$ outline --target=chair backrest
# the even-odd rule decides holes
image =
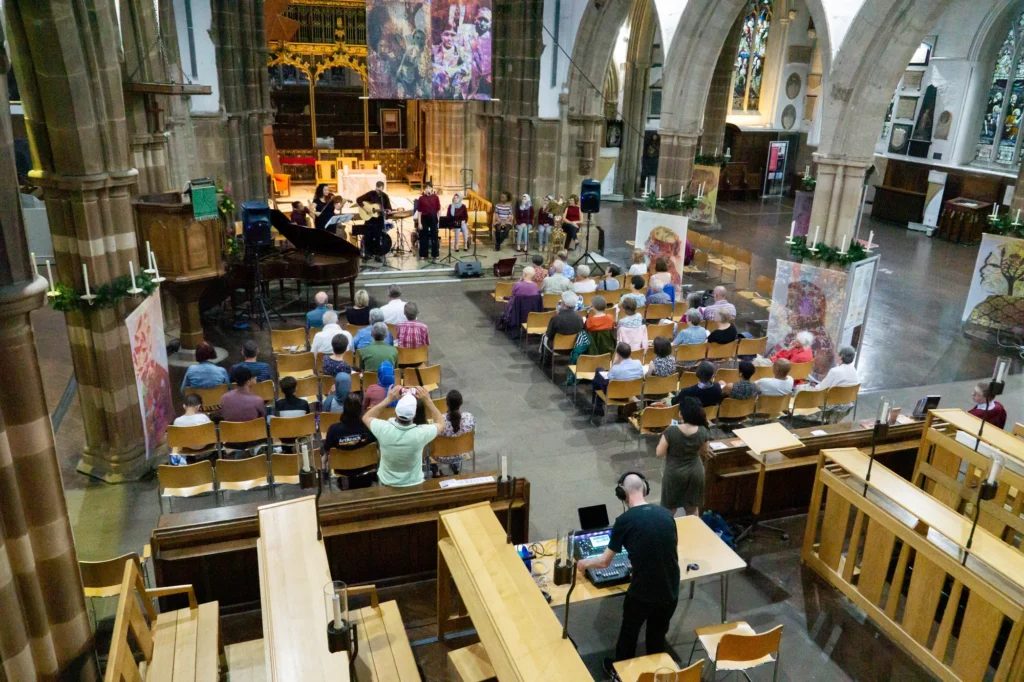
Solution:
[[[696,362],[705,359],[709,345],[705,342],[698,344],[682,344],[676,347],[676,353],[675,357],[678,362]]]
[[[850,386],[834,387],[827,389],[826,405],[841,405],[853,403],[857,400],[860,388],[860,384]]]
[[[648,350],[646,347],[643,347],[632,350],[630,355],[631,359],[639,361],[643,363],[647,354]]]
[[[221,443],[245,443],[260,440],[265,440],[267,437],[267,428],[265,418],[257,418],[243,422],[237,422],[221,421],[219,425]]]
[[[749,266],[752,262],[752,252],[746,249],[741,248],[737,247],[735,251],[735,258],[739,263],[743,263]]]
[[[543,303],[543,308],[546,310],[554,310],[561,299],[561,294],[553,293],[546,293],[542,295]]]
[[[813,361],[806,361],[808,362],[797,363],[793,363],[788,376],[792,377],[795,380],[803,380],[810,376],[813,369]]]
[[[221,459],[217,462],[216,469],[218,482],[222,487],[226,484],[239,483],[249,483],[256,484],[266,482],[268,475],[268,462],[266,456],[259,455],[239,460]]]
[[[613,380],[608,383],[606,394],[609,400],[625,400],[631,398],[640,396],[643,389],[643,379],[636,379],[632,380]]]
[[[276,355],[277,370],[279,374],[289,373],[294,374],[308,371],[309,374],[315,374],[315,362],[313,352],[304,352],[302,353]]]
[[[552,349],[555,351],[570,351],[575,347],[575,343],[578,335],[574,334],[556,334],[552,342]]]
[[[679,389],[682,390],[692,386],[696,386],[699,382],[695,372],[686,371],[680,376]]]
[[[267,380],[258,382],[251,388],[251,392],[264,400],[264,402],[272,402],[274,399],[274,384],[273,380]]]
[[[403,369],[402,384],[408,387],[425,385],[424,386],[440,384],[441,378],[441,365],[429,366]]]
[[[661,337],[671,340],[673,336],[674,326],[671,322],[664,324],[647,324],[648,339],[652,341],[656,338]]]
[[[657,304],[647,304],[644,317],[645,320],[658,320],[670,318],[672,317],[673,305],[672,303],[661,303]]]
[[[387,328],[389,333],[393,338],[397,338],[398,332],[397,328],[397,324],[390,323],[386,323]]]
[[[602,355],[582,355],[577,359],[576,372],[578,374],[594,372],[598,369],[602,368],[609,369],[611,362],[611,354],[607,353]]]
[[[508,281],[499,281],[496,282],[494,294],[496,298],[502,299],[507,298],[511,295],[512,289],[514,285],[514,282]]]
[[[329,468],[333,470],[355,470],[377,465],[380,458],[377,443],[372,443],[357,449],[348,451],[332,448],[329,453]]]
[[[271,330],[271,342],[273,353],[285,353],[288,347],[295,346],[302,348],[306,348],[306,330],[304,327],[295,329],[281,330]]]
[[[702,671],[704,663],[704,659],[699,659],[698,661],[689,666],[670,675],[663,673],[656,679],[656,672],[643,672],[637,677],[636,682],[700,682],[702,678]]]
[[[749,356],[760,355],[764,355],[766,351],[767,336],[753,339],[744,338],[740,338],[737,349],[736,354],[740,356],[751,355]]]
[[[165,490],[174,490],[188,488],[208,487],[212,490],[214,482],[214,472],[212,464],[208,459],[191,465],[181,465],[177,466],[165,465],[158,466],[158,487]]]
[[[714,377],[715,381],[729,383],[734,383],[740,379],[739,369],[734,368],[719,368],[716,372]]]
[[[431,457],[448,457],[460,455],[467,453],[475,449],[475,432],[469,432],[462,435],[453,437],[443,436],[439,436],[432,441],[430,445],[430,453]]]
[[[827,390],[822,390],[807,389],[796,392],[793,402],[793,409],[823,408],[825,404],[827,395]]]
[[[667,428],[678,415],[678,408],[674,406],[665,406],[663,407],[646,407],[640,414],[639,424],[641,431],[649,429],[658,429]]]
[[[378,375],[376,371],[368,370],[364,370],[362,373],[351,373],[351,392],[362,392],[368,387],[378,382]]]
[[[167,434],[168,446],[172,448],[179,448],[196,450],[216,445],[217,441],[217,434],[216,427],[212,421],[207,423],[193,426],[169,426]]]
[[[448,411],[447,397],[433,398],[432,401],[436,408],[443,414]]]
[[[721,255],[723,248],[723,244],[720,240],[716,239],[712,239],[708,249],[713,253],[717,255]]]
[[[737,345],[735,342],[723,344],[713,343],[707,343],[707,359],[711,360],[718,359],[725,359],[734,357]]]
[[[146,662],[151,662],[153,657],[153,629],[157,616],[151,601],[147,598],[141,572],[135,562],[129,561],[124,564],[119,593],[119,598],[113,631],[111,635],[111,646],[107,660],[107,667],[104,678],[104,682],[136,682],[143,679],[138,665],[135,660],[129,636],[133,637]]]
[[[134,562],[141,569],[140,559],[136,553],[128,553],[115,558],[102,561],[80,561],[79,565],[84,592],[87,598],[93,598],[112,597],[118,595],[123,581],[126,562]]]
[[[773,278],[761,275],[756,278],[755,289],[756,293],[769,297],[772,295],[774,287],[774,280]]]
[[[418,348],[410,348],[398,347],[398,363],[400,366],[409,365],[421,365],[428,362],[429,350],[429,346],[422,346]]]
[[[271,438],[298,438],[312,436],[316,429],[314,414],[310,413],[299,417],[281,417],[273,416],[269,418],[269,428]]]
[[[792,397],[788,395],[776,396],[759,395],[757,398],[756,411],[759,414],[763,414],[770,418],[776,418],[788,409]]]
[[[756,398],[751,398],[740,400],[730,398],[726,398],[719,407],[718,418],[737,419],[746,417],[754,413]]]
[[[622,293],[622,289],[615,289],[617,290],[600,291],[596,293],[600,294],[605,300],[607,305],[611,306],[618,303],[621,299]]]
[[[774,375],[772,366],[768,365],[769,366],[755,366],[755,372],[750,381],[756,381],[765,378],[773,378]]]
[[[714,405],[705,407],[705,414],[708,421],[711,422],[717,419],[719,415],[720,405]]]
[[[705,249],[696,251],[691,265],[699,270],[705,270],[707,269],[709,254]]]
[[[185,395],[193,394],[198,395],[202,399],[204,411],[211,411],[219,408],[220,401],[224,394],[228,392],[229,388],[225,383],[211,388],[201,388],[187,387],[185,390]]]
[[[321,436],[325,435],[330,426],[339,422],[342,415],[340,412],[326,412],[320,411],[318,419]]]
[[[677,390],[679,379],[678,375],[674,374],[669,376],[647,376],[644,382],[643,393],[645,397],[650,396],[660,396]]]
[[[1014,423],[1012,431],[1012,435],[1019,437],[1024,438],[1024,424],[1018,423]]]
[[[318,399],[320,394],[319,387],[320,378],[316,376],[310,376],[298,379],[296,386],[295,396],[304,399]],[[333,392],[333,383],[332,383],[330,392]]]
[[[538,330],[536,329],[546,330],[547,326],[551,319],[555,314],[554,310],[546,312],[530,312],[526,322],[528,330]]]
[[[588,292],[580,294],[582,301],[584,307],[588,308],[592,305],[592,301],[597,292]]]
[[[709,333],[714,331],[719,328],[719,323],[714,320],[707,320],[702,324]]]
[[[368,325],[358,325],[346,323],[343,327],[345,331],[349,332],[353,337],[362,329]],[[351,358],[346,358],[346,362],[352,365]],[[351,348],[350,350],[345,352],[347,353],[351,352]]]
[[[783,625],[778,625],[767,632],[752,635],[732,634],[727,634],[723,636],[719,643],[716,655],[716,661],[719,666],[726,661],[740,662],[753,661],[777,653],[780,644]]]
[[[271,471],[275,482],[298,484],[298,479],[300,467],[300,459],[298,454],[282,454],[276,453],[271,455]]]

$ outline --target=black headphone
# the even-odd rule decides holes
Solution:
[[[648,481],[642,473],[631,471],[627,471],[621,475],[617,482],[615,489],[616,498],[625,503],[627,499],[627,494],[623,486],[624,481],[626,477],[632,474],[638,477],[643,481],[644,487],[643,493],[645,497],[650,494],[651,489]]]

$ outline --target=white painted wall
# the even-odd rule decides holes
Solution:
[[[189,0],[191,12],[192,33],[194,41],[197,71],[193,74],[188,28],[189,24],[185,6],[187,0],[173,0],[177,32],[183,72],[187,82],[211,86],[212,90],[211,95],[191,96],[191,112],[196,113],[217,113],[220,109],[220,99],[215,47],[210,34],[212,27],[212,15],[210,0]]]

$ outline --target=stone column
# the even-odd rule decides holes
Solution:
[[[1012,198],[1010,207],[1011,215],[1015,215],[1018,209],[1024,210],[1024,164],[1022,164],[1015,187],[1014,194]],[[998,198],[1001,202],[1002,197]]]
[[[35,275],[28,251],[18,194],[6,76],[9,66],[0,25],[0,348],[0,377],[6,390],[0,390],[0,614],[4,614],[0,635],[0,678],[11,680],[100,680],[84,598],[29,313],[44,304],[47,280]]]
[[[443,195],[449,195],[456,191],[463,193],[463,183],[461,177],[461,169],[467,167],[464,162],[465,151],[464,138],[475,130],[475,126],[464,131],[464,121],[470,127],[472,120],[465,109],[473,105],[468,103],[435,101],[421,104],[427,110],[426,160],[427,168],[436,190]]]
[[[744,17],[741,13],[732,27],[719,55],[710,85],[704,112],[703,128],[700,144],[707,154],[713,154],[716,146],[721,154],[725,154],[724,143],[727,117],[731,108],[732,93],[730,87],[735,66],[735,61],[739,46]]]
[[[84,289],[82,265],[88,265],[91,285],[94,289],[128,272],[128,262],[138,259],[134,218],[130,198],[137,190],[137,173],[130,163],[118,52],[118,31],[112,0],[93,0],[80,7],[81,0],[7,0],[5,9],[14,66],[22,94],[26,125],[33,153],[33,181],[43,188],[59,280],[78,290]],[[148,466],[144,457],[144,437],[125,320],[133,304],[123,303],[114,308],[65,314],[86,437],[79,470],[112,481],[140,475]]]
[[[657,180],[655,191],[657,193],[657,184],[662,185],[664,196],[678,194],[680,187],[689,184],[693,171],[694,161],[699,134],[696,130],[688,132],[681,131],[659,130],[661,138]]]
[[[648,87],[656,17],[650,0],[635,0],[629,19],[630,32],[626,58],[623,88],[623,136],[616,176],[616,188],[626,200],[633,199],[638,179],[646,119]]]
[[[820,226],[818,241],[830,246],[840,246],[845,237],[848,246],[854,236],[866,172],[872,162],[868,159],[831,158],[825,155],[815,153],[813,157],[817,165],[816,185],[809,227],[809,239],[813,239],[816,228]]]

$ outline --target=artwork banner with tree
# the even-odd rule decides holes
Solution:
[[[999,235],[985,234],[980,246],[970,290],[962,319],[966,324],[995,330],[1024,331],[1024,240]]]

